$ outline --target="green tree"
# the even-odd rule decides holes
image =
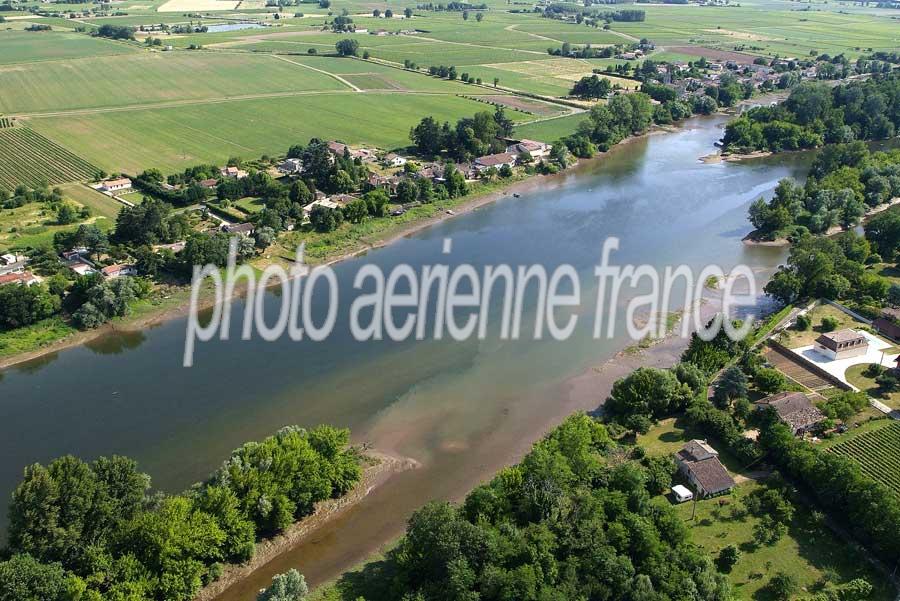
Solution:
[[[337,42],[335,46],[337,51],[340,56],[357,56],[359,45],[358,41],[354,39],[344,39]]]
[[[304,578],[296,569],[293,569],[283,574],[276,575],[273,579],[272,584],[266,589],[260,592],[257,597],[257,601],[303,601],[308,594],[308,588]]]

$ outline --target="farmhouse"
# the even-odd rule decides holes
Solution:
[[[215,189],[218,185],[218,180],[210,178],[212,179],[208,179],[202,180],[198,182],[201,187],[205,189]]]
[[[388,153],[385,157],[384,162],[387,166],[394,167],[400,167],[406,164],[408,159],[395,153]]]
[[[507,149],[507,153],[518,155],[527,154],[534,160],[542,159],[549,156],[552,145],[533,140],[523,139],[517,143],[509,146]]]
[[[504,164],[513,168],[516,164],[516,155],[507,152],[479,157],[474,160],[474,168],[477,172],[481,173],[492,168],[500,169]]]
[[[19,284],[30,285],[39,281],[34,275],[29,272],[26,271],[22,272],[17,272],[0,275],[0,286],[15,284]]]
[[[112,279],[123,276],[133,276],[137,275],[137,269],[134,265],[126,264],[114,264],[101,269],[101,274],[107,278]]]
[[[76,274],[80,276],[88,275],[96,272],[92,265],[82,260],[73,260],[75,261],[70,261],[67,265],[68,268]]]
[[[328,149],[333,155],[342,157],[349,152],[349,147],[342,143],[335,141],[328,141],[327,144]]]
[[[240,223],[242,224],[223,225],[221,228],[222,231],[229,234],[234,234],[246,237],[252,235],[255,230],[253,223]]]
[[[130,179],[126,178],[119,178],[117,179],[108,180],[101,183],[100,189],[105,192],[114,192],[129,189],[132,187],[132,183]]]
[[[735,486],[735,482],[721,463],[718,457],[719,453],[704,440],[692,440],[675,454],[675,460],[679,470],[696,489],[700,497],[714,496],[728,492]]]
[[[18,254],[4,254],[0,256],[0,265],[7,266],[11,265],[15,263],[19,262],[20,259]]]
[[[289,158],[284,161],[278,166],[278,170],[283,173],[288,174],[294,174],[301,173],[303,169],[303,164],[301,159],[297,158]]]
[[[311,203],[303,207],[304,218],[308,219],[313,209],[317,206],[321,206],[330,209],[334,210],[339,208],[338,204],[326,198],[318,199]]]
[[[779,420],[790,427],[794,435],[802,435],[813,429],[827,417],[810,402],[806,394],[799,392],[783,392],[765,398],[755,403],[757,410],[765,410],[770,407],[774,409],[778,416]]]
[[[845,329],[833,332],[824,333],[815,340],[814,347],[816,351],[832,360],[838,360],[867,354],[868,348],[868,341],[864,335],[851,329]]]
[[[220,173],[222,177],[232,178],[236,179],[240,179],[244,178],[248,176],[248,172],[245,171],[233,166],[227,166],[220,169]]]
[[[874,320],[872,324],[875,329],[881,334],[896,341],[900,339],[900,309],[892,308],[883,308],[880,316]]]

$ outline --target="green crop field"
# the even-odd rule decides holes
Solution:
[[[0,113],[35,113],[78,109],[116,107],[177,101],[191,101],[249,95],[346,89],[345,85],[327,75],[272,56],[197,52],[193,53],[144,52],[132,55],[95,58],[65,62],[32,63],[18,66],[14,69],[0,69]]]
[[[93,38],[83,34],[53,31],[49,32],[0,31],[0,65],[6,65],[39,61],[72,59],[90,56],[99,56],[134,53],[135,49],[124,44],[113,42],[99,38]],[[0,74],[4,70],[0,66]]]
[[[884,426],[869,431],[841,442],[830,448],[831,452],[850,457],[858,463],[865,474],[887,486],[900,496],[900,421],[885,422]]]
[[[19,184],[37,185],[42,182],[54,184],[84,180],[92,177],[99,171],[93,165],[28,128],[17,127],[13,128],[0,129],[0,189],[12,190]]]
[[[452,95],[405,93],[355,93],[349,92],[295,97],[258,99],[154,109],[109,112],[30,119],[30,126],[110,172],[121,171],[132,173],[154,166],[169,172],[202,162],[222,162],[231,156],[254,157],[285,152],[291,144],[307,142],[313,137],[341,139],[349,143],[367,144],[386,149],[408,146],[408,129],[426,114],[441,120],[452,120],[491,108],[481,103]],[[511,118],[518,120],[531,119],[529,115],[508,110]]]
[[[580,114],[571,115],[538,121],[537,122],[516,127],[515,135],[522,138],[547,141],[552,142],[560,138],[574,133],[577,129],[579,124],[588,118],[586,113],[578,113]]]

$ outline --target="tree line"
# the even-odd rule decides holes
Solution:
[[[763,240],[773,240],[779,238],[797,239],[806,233],[823,234],[837,226],[847,229],[859,224],[866,213],[900,196],[900,151],[870,152],[864,142],[856,142],[826,146],[815,158],[806,181],[802,186],[788,178],[780,181],[771,200],[767,202],[761,198],[752,203],[748,211],[748,218],[756,229],[754,237]]]
[[[854,81],[831,88],[822,83],[804,82],[795,87],[786,101],[775,106],[753,108],[727,125],[722,144],[725,151],[742,152],[762,150],[777,151],[813,148],[826,144],[845,143],[857,140],[879,140],[893,137],[900,126],[900,74],[878,75],[863,81]]]
[[[150,490],[150,477],[140,472],[135,461],[121,456],[101,457],[89,463],[68,455],[45,465],[35,464],[25,468],[23,481],[14,492],[9,511],[9,538],[6,561],[0,562],[0,596],[1,600],[80,601],[190,601],[202,586],[219,577],[223,562],[243,563],[252,557],[257,539],[278,533],[294,521],[310,514],[316,502],[345,494],[356,484],[361,474],[358,455],[348,447],[349,431],[321,425],[311,431],[291,426],[260,442],[247,443],[235,451],[209,479],[176,496]]]

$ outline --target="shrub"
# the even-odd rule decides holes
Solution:
[[[808,331],[812,325],[812,321],[810,317],[806,314],[802,314],[797,316],[795,325],[795,329],[799,331]]]
[[[840,324],[839,320],[837,318],[830,316],[824,316],[821,321],[821,327],[824,332],[830,332],[836,329]]]

